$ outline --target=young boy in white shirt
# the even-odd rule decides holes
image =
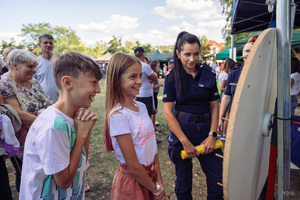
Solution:
[[[69,52],[59,57],[54,64],[54,77],[55,83],[59,91],[59,98],[57,102],[45,110],[33,123],[28,133],[25,143],[21,184],[19,200],[31,199],[84,199],[85,193],[85,175],[89,144],[92,129],[98,118],[97,114],[89,108],[96,94],[100,93],[99,80],[103,77],[99,67],[92,59],[75,52]]]

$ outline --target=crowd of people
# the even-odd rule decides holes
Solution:
[[[170,194],[165,190],[161,173],[157,148],[159,141],[155,137],[160,131],[156,129],[156,115],[158,111],[158,94],[161,86],[163,90],[164,115],[171,132],[167,139],[169,159],[175,164],[175,192],[177,199],[192,199],[193,157],[197,158],[206,177],[207,189],[207,199],[217,200],[223,197],[222,178],[222,159],[214,154],[223,155],[222,149],[215,149],[215,142],[221,135],[225,141],[227,122],[236,86],[243,67],[239,67],[235,61],[229,58],[222,65],[199,63],[201,47],[198,37],[190,33],[184,31],[178,34],[174,49],[174,63],[169,68],[164,64],[161,70],[160,61],[149,61],[142,46],[134,49],[134,55],[118,52],[112,56],[106,70],[105,115],[104,129],[106,150],[115,153],[119,166],[112,183],[111,196],[112,200],[127,199],[152,199],[165,200],[170,199]],[[39,37],[38,44],[42,52],[38,58],[28,51],[9,47],[3,51],[4,60],[0,60],[1,70],[0,93],[1,126],[0,161],[0,190],[1,198],[9,200],[13,198],[10,188],[6,163],[9,158],[15,168],[16,186],[20,200],[33,199],[84,199],[85,193],[89,188],[85,180],[88,165],[89,145],[92,129],[98,119],[97,113],[90,108],[96,94],[100,93],[99,80],[104,77],[99,65],[90,58],[75,52],[53,56],[54,38],[48,34],[44,34]],[[300,79],[299,60],[293,56],[292,61],[291,87],[292,115],[298,103],[296,95],[300,92]],[[245,62],[257,37],[251,37],[243,49],[243,58]],[[164,83],[160,83],[158,77],[162,70],[164,77]],[[196,149],[196,145],[204,145],[201,155]],[[184,149],[189,159],[182,159],[180,154]]]

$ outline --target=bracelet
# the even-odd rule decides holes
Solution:
[[[158,183],[156,183],[155,186],[157,191],[160,191],[161,189],[161,185]]]

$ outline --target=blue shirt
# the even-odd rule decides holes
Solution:
[[[175,107],[175,111],[179,111],[188,113],[193,114],[204,114],[210,112],[210,107],[209,102],[220,99],[216,83],[216,75],[213,69],[207,65],[203,64],[202,66],[197,68],[197,73],[194,79],[190,74],[185,72],[188,79],[188,86],[182,95],[178,95],[176,91],[175,85],[172,84],[169,80],[169,75],[165,76],[165,81],[163,98],[163,102],[176,102]]]
[[[153,89],[154,94],[155,93],[159,93],[159,91],[160,87],[159,87],[155,89]],[[153,83],[154,86],[159,84],[159,81],[158,80]]]
[[[233,99],[235,91],[236,90],[236,86],[230,85],[230,83],[237,84],[243,67],[243,64],[242,66],[237,68],[233,68],[230,72],[228,76],[228,79],[227,80],[225,89],[224,94],[232,96]]]
[[[242,70],[243,68],[243,64],[242,66],[237,68],[233,68],[230,72],[228,76],[224,93],[226,95],[228,95],[232,97],[231,100],[229,107],[230,110],[231,108],[232,100],[234,96],[236,88],[236,86],[234,85],[230,85],[230,83],[237,84]]]

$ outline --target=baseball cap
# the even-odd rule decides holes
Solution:
[[[135,47],[134,53],[136,54],[137,53],[141,53],[145,52],[143,48],[141,47],[137,47],[136,49]]]

